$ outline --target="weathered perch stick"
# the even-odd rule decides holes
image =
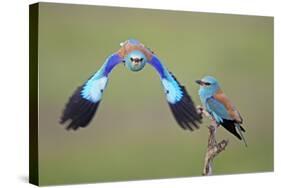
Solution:
[[[222,140],[221,142],[217,143],[215,135],[216,135],[216,130],[218,126],[216,122],[214,120],[210,115],[203,107],[199,106],[198,109],[199,114],[203,115],[211,119],[211,125],[208,126],[209,132],[208,143],[208,147],[205,156],[203,171],[203,176],[212,175],[213,161],[216,156],[222,151],[225,150],[226,146],[227,146],[229,141],[227,140]]]

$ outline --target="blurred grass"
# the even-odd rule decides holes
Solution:
[[[244,118],[244,126],[247,130],[246,137],[249,144],[248,148],[222,129],[218,129],[218,138],[230,138],[230,144],[226,151],[215,160],[214,174],[250,173],[250,172],[273,171],[273,18],[269,17],[198,13],[192,12],[168,11],[89,6],[40,3],[39,44],[39,123],[39,146],[40,185],[143,179],[191,176],[201,176],[204,153],[206,148],[208,119],[202,124],[201,129],[192,133],[181,130],[173,118],[165,99],[157,73],[148,64],[142,72],[132,73],[120,65],[111,74],[110,81],[101,104],[94,120],[88,128],[73,132],[66,131],[58,122],[64,106],[72,92],[102,65],[106,57],[119,48],[119,43],[129,38],[136,38],[152,49],[163,61],[166,65],[187,88],[196,104],[200,104],[197,94],[198,87],[193,81],[207,74],[217,77],[225,91],[239,109]]]

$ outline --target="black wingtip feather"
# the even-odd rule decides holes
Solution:
[[[246,132],[244,128],[240,125],[240,129],[244,132]]]
[[[241,134],[240,136],[236,129],[236,124],[235,126],[236,122],[233,120],[231,120],[223,119],[223,122],[221,124],[224,128],[235,136],[240,140],[242,140]],[[244,133],[245,131],[245,130],[240,124],[240,128]]]
[[[174,106],[169,103],[170,108],[177,122],[180,126],[181,128],[185,129],[189,128],[188,129],[192,131],[192,129],[188,126],[184,124],[183,123],[183,122],[180,117],[178,112],[177,114],[176,111],[176,110]]]
[[[183,93],[183,96],[180,101],[179,101],[174,104],[169,103],[169,105],[174,116],[179,125],[184,129],[188,129],[187,128],[191,131],[195,130],[194,129],[194,128],[199,129],[199,127],[198,123],[202,123],[201,122],[202,117],[198,114],[197,110],[191,98],[187,92],[184,86],[181,85],[173,74],[170,72],[171,75],[176,82],[177,82],[181,89]]]
[[[92,119],[94,116],[98,107],[99,103],[94,103],[83,98],[82,98],[81,94],[82,86],[77,88],[77,89],[74,93],[70,98],[63,112],[60,122],[60,124],[64,124],[65,122],[70,121],[68,125],[66,127],[67,130],[76,130],[81,127],[86,127]]]

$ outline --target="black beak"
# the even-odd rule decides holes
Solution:
[[[204,82],[200,80],[196,80],[195,82],[200,85],[203,85],[204,83]]]

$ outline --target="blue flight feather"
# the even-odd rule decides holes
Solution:
[[[185,89],[185,87],[180,84],[172,73],[170,73],[160,61],[157,56],[153,54],[152,58],[151,59],[148,63],[154,67],[157,71],[160,76],[161,81],[165,91],[166,97],[166,99],[176,120],[180,126],[184,129],[188,129],[192,131],[194,127],[198,129],[199,127],[196,122],[202,123],[201,122],[201,117],[199,116],[192,100]]]
[[[180,101],[183,95],[183,91],[182,91],[180,86],[173,76],[169,72],[160,61],[157,57],[154,54],[150,62],[147,62],[150,64],[156,69],[159,74],[160,75],[162,84],[165,90],[166,95],[166,99],[171,103],[174,104],[179,101]]]
[[[121,62],[121,59],[119,55],[117,54],[113,54],[107,58],[105,62],[101,68],[86,82],[81,92],[81,94],[83,98],[95,103],[96,103],[101,100],[101,99],[103,95],[103,91],[105,90],[107,83],[108,79],[108,75],[115,66]]]

